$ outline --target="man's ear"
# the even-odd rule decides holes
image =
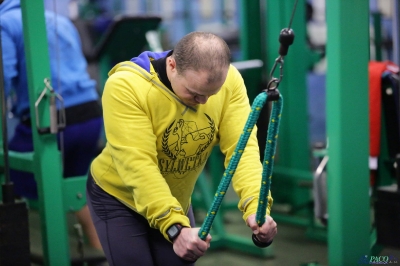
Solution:
[[[169,56],[168,58],[167,56],[166,64],[167,68],[172,72],[176,72],[177,71],[176,68],[176,63],[175,59],[171,56]]]

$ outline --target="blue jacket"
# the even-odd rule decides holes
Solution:
[[[99,99],[99,95],[96,89],[96,82],[90,78],[87,72],[87,62],[82,52],[80,39],[77,30],[69,19],[49,11],[45,11],[47,33],[51,73],[51,79],[53,88],[63,96],[65,108]],[[0,18],[2,51],[6,96],[11,90],[15,90],[16,102],[13,108],[16,115],[20,117],[29,115],[29,101],[24,46],[23,27],[20,0],[5,0],[0,6]]]

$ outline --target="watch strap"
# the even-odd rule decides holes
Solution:
[[[168,238],[169,236],[170,241],[172,241],[179,236],[180,233],[183,227],[181,224],[174,224],[168,228],[167,232]]]

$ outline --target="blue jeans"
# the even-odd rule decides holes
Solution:
[[[89,174],[87,184],[87,203],[99,238],[108,262],[110,266],[122,266],[126,265],[149,266],[169,266],[194,265],[194,262],[188,262],[182,259],[175,254],[172,243],[166,240],[159,230],[150,227],[146,219],[103,190],[94,182],[93,177]],[[192,228],[195,224],[192,208],[191,207],[188,215]]]
[[[90,164],[93,159],[99,152],[99,140],[103,122],[102,118],[94,118],[84,122],[68,125],[63,131],[63,177],[67,178],[70,177],[86,175],[89,169]],[[16,195],[32,199],[38,199],[37,186],[33,173],[26,172],[10,169],[10,177],[14,184],[14,190]],[[9,143],[9,149],[13,151],[22,152],[29,152],[33,151],[33,140],[31,127],[21,123],[16,126],[14,135],[13,136]],[[60,138],[58,143],[60,144]]]

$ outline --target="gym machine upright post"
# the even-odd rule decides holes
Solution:
[[[38,188],[39,199],[38,201],[41,224],[43,254],[45,265],[70,265],[67,229],[65,214],[63,203],[63,194],[62,185],[61,158],[58,151],[57,144],[56,135],[52,134],[40,134],[36,128],[37,123],[33,123],[33,128],[32,132],[34,146],[32,172],[34,173]],[[31,115],[36,113],[35,106],[36,101],[45,86],[44,80],[51,76],[48,50],[47,37],[44,14],[44,5],[42,1],[34,1],[22,0],[21,3],[26,56],[27,60],[27,71],[29,92],[30,110]],[[50,98],[47,92],[40,105],[40,126],[44,128],[50,128]]]

